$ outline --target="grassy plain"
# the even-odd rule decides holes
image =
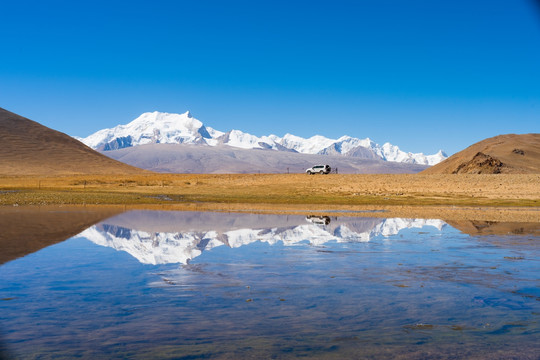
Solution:
[[[99,175],[41,176],[0,176],[0,205],[97,204],[136,206],[149,206],[166,205],[189,206],[206,204],[209,208],[233,209],[252,208],[335,208],[403,206],[482,207],[510,207],[533,208],[540,207],[540,174],[519,175],[511,174],[483,175],[424,175],[420,174],[378,175],[318,175],[310,176],[303,174],[143,174],[139,175]]]

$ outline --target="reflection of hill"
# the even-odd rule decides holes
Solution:
[[[520,235],[540,235],[540,225],[537,223],[515,222],[497,222],[481,221],[464,220],[460,221],[447,221],[448,224],[462,232],[471,235],[505,235],[509,234]]]
[[[0,264],[29,254],[56,243],[66,240],[92,225],[113,215],[118,214],[120,210],[112,209],[77,207],[26,207],[12,208],[0,207],[0,249]]]
[[[258,241],[274,244],[280,242],[287,246],[305,242],[318,246],[331,241],[344,242],[365,242],[376,236],[388,236],[393,235],[406,228],[418,228],[428,225],[441,229],[444,224],[442,220],[354,218],[332,218],[329,225],[315,224],[300,216],[213,213],[132,211],[110,219],[103,223],[92,227],[80,234],[97,244],[128,252],[142,263],[152,264],[169,263],[186,263],[190,260],[215,247],[224,245],[232,248],[236,248]]]

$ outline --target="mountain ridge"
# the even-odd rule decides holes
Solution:
[[[166,113],[156,111],[144,113],[129,123],[111,128],[100,130],[84,138],[75,137],[92,148],[99,151],[107,151],[148,144],[187,144],[213,146],[224,145],[242,149],[261,149],[296,152],[304,154],[335,155],[372,159],[376,158],[386,161],[425,165],[433,165],[447,158],[442,150],[435,154],[429,155],[401,151],[398,146],[386,143],[381,146],[370,139],[359,139],[345,135],[337,139],[330,139],[320,135],[316,135],[306,139],[292,134],[286,134],[282,137],[271,135],[259,137],[236,129],[225,132],[217,130],[205,125],[188,111],[181,114]]]
[[[426,169],[427,165],[412,164],[384,161],[378,158],[366,158],[332,155],[303,154],[292,151],[276,151],[265,149],[249,149],[237,148],[225,145],[209,146],[200,146],[189,144],[147,144],[102,152],[108,156],[127,164],[148,170],[163,173],[209,173],[213,174],[228,173],[303,173],[307,168],[317,164],[328,164],[332,167],[332,171],[342,174],[364,174],[375,173],[379,174],[416,173]]]

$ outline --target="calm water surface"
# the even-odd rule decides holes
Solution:
[[[414,359],[423,358],[538,359],[540,352],[540,226],[536,224],[514,224],[466,222],[446,223],[440,220],[396,219],[320,216],[290,216],[218,213],[133,211],[118,215],[93,226],[74,237],[0,266],[0,342],[2,356],[17,359],[105,358],[109,359],[284,358],[333,358]]]

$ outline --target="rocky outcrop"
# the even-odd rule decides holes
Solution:
[[[500,160],[484,153],[478,152],[470,161],[462,163],[451,173],[456,174],[499,174],[504,165]]]
[[[474,144],[450,157],[442,162],[423,171],[423,174],[525,174],[540,174],[540,134],[536,133],[529,134],[511,134],[501,135],[486,139]]]

